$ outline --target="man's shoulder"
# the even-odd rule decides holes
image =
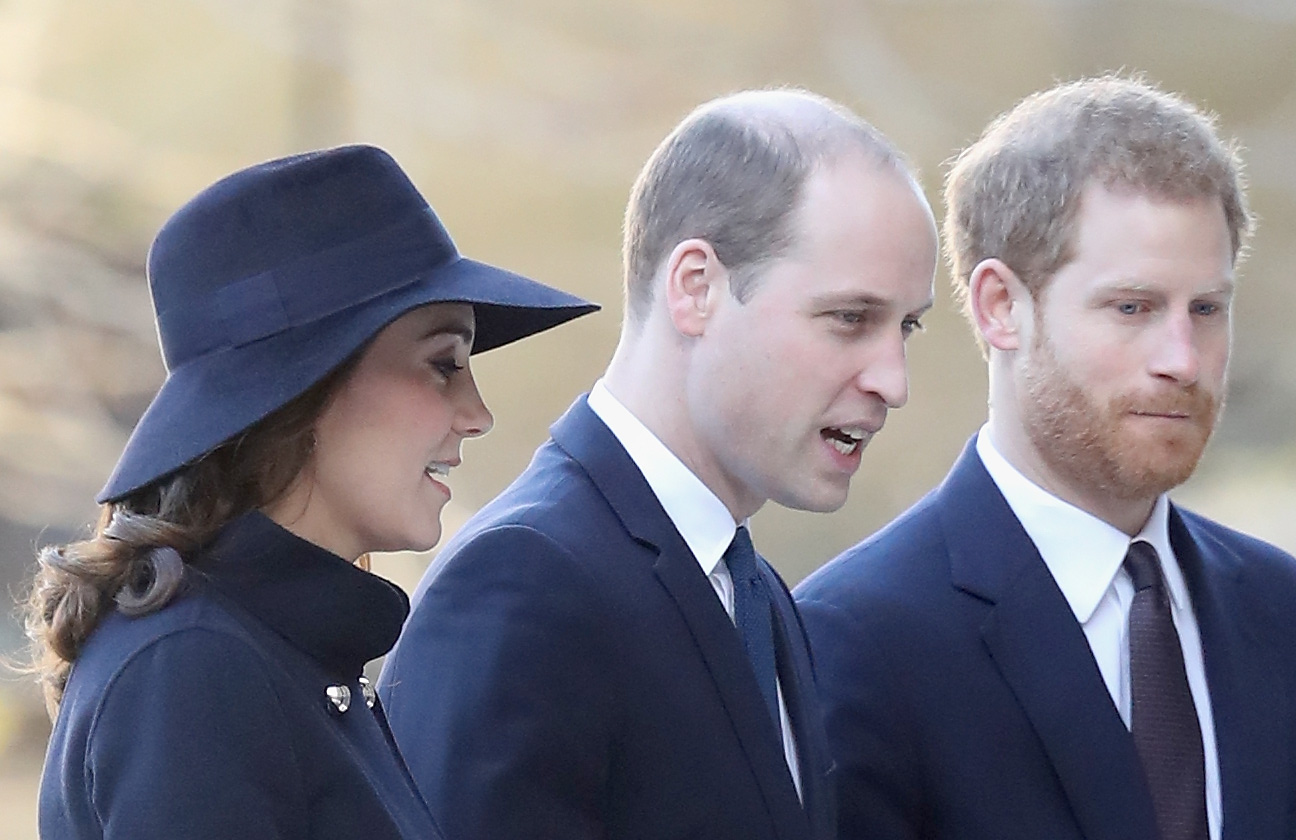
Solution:
[[[1185,529],[1207,561],[1231,560],[1242,564],[1249,572],[1269,575],[1296,588],[1296,557],[1278,546],[1220,523],[1203,515],[1176,505],[1174,511],[1182,521]]]
[[[1289,655],[1296,646],[1296,558],[1283,549],[1203,516],[1176,506],[1171,521],[1171,538],[1186,576],[1206,586],[1229,616],[1249,626],[1270,644]],[[1177,542],[1186,535],[1191,541],[1188,563],[1200,562],[1200,566],[1185,565],[1184,546]]]
[[[575,546],[591,538],[594,533],[621,529],[610,507],[591,478],[579,463],[567,456],[550,442],[538,452],[530,466],[507,488],[467,520],[464,526],[442,552],[452,554],[486,535],[504,531],[522,542],[551,540],[561,545]]]
[[[456,587],[504,576],[520,586],[525,580],[539,586],[564,584],[597,585],[609,576],[620,578],[635,564],[626,562],[629,555],[643,551],[584,467],[551,441],[540,448],[531,464],[510,486],[472,516],[440,550],[416,592],[416,603],[429,586]]]
[[[810,575],[796,588],[794,594],[799,602],[813,600],[844,604],[888,600],[900,594],[907,600],[924,599],[934,593],[949,590],[949,560],[945,533],[941,522],[940,501],[936,491],[932,491],[913,506],[875,533],[843,552]]]

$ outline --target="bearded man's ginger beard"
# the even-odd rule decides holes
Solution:
[[[1025,390],[1022,418],[1029,439],[1043,461],[1059,478],[1078,488],[1122,500],[1138,501],[1151,499],[1185,482],[1194,472],[1223,407],[1223,397],[1207,391],[1195,383],[1187,386],[1167,385],[1147,394],[1121,394],[1103,404],[1084,390],[1061,364],[1043,330],[1037,326],[1029,363],[1022,376]],[[1134,412],[1161,414],[1180,413],[1187,415],[1186,421],[1144,420],[1130,415]],[[1146,428],[1128,428],[1133,423]]]

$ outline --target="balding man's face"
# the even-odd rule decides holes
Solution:
[[[883,425],[888,409],[905,404],[908,394],[905,342],[931,304],[938,243],[930,210],[907,177],[856,154],[811,175],[796,220],[799,240],[787,255],[764,268],[754,293],[744,305],[728,295],[712,316],[695,350],[688,385],[688,406],[706,457],[713,461],[703,470],[732,510],[749,511],[770,499],[792,508],[829,512],[842,506],[865,445]]]

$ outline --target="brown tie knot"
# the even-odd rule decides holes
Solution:
[[[1157,552],[1151,544],[1145,541],[1139,540],[1131,543],[1124,561],[1124,565],[1133,582],[1136,591],[1140,591],[1150,588],[1159,588],[1161,581],[1161,571]]]

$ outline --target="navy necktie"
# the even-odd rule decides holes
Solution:
[[[1123,562],[1134,583],[1135,593],[1129,615],[1129,639],[1132,706],[1131,731],[1150,787],[1161,840],[1206,840],[1208,834],[1205,798],[1204,754],[1200,726],[1186,674],[1180,641],[1174,625],[1156,551],[1148,542],[1134,541]]]
[[[764,700],[777,730],[782,731],[777,696],[777,677],[770,595],[768,588],[758,569],[758,561],[747,528],[739,526],[724,556],[734,587],[734,619],[748,657],[751,663]]]

